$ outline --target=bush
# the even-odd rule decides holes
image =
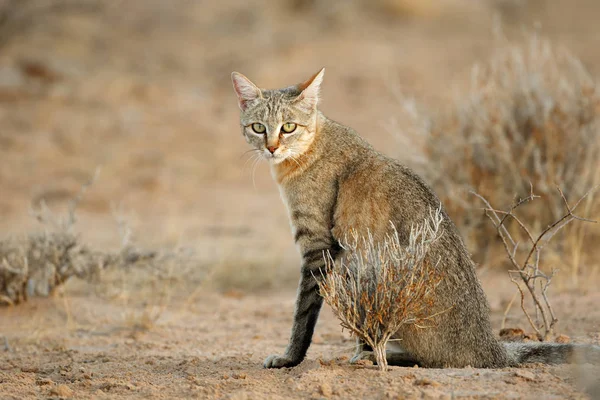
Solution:
[[[411,228],[408,246],[402,245],[396,230],[382,242],[375,242],[370,234],[365,237],[359,236],[356,231],[342,244],[347,253],[340,263],[336,263],[329,256],[328,273],[318,279],[321,294],[340,320],[342,326],[371,346],[380,369],[387,370],[386,345],[391,336],[404,324],[413,324],[424,328],[431,317],[427,312],[434,300],[434,291],[441,279],[437,264],[439,260],[432,260],[428,253],[431,245],[440,238],[443,232],[441,228],[442,219],[441,210],[436,210],[421,226]]]
[[[455,102],[448,114],[431,117],[417,115],[420,121],[426,121],[419,129],[425,137],[425,162],[421,171],[435,188],[443,203],[474,251],[476,259],[483,260],[488,246],[487,239],[493,237],[480,212],[474,212],[478,200],[468,192],[477,192],[494,204],[511,204],[517,198],[526,198],[532,184],[544,200],[545,206],[523,208],[524,220],[538,229],[562,216],[563,202],[554,189],[559,185],[569,200],[581,198],[588,189],[600,184],[600,90],[579,60],[565,51],[553,48],[550,43],[534,37],[525,45],[508,47],[499,51],[487,65],[473,68],[471,91],[467,96]],[[572,266],[575,280],[578,274],[585,227],[573,227],[557,240],[558,248],[572,256],[571,262],[561,262]],[[596,220],[600,210],[598,202],[590,195],[583,205],[582,214]]]
[[[73,232],[76,221],[75,211],[84,194],[97,178],[99,169],[91,180],[83,185],[79,194],[70,201],[68,212],[65,216],[57,216],[42,201],[40,209],[32,212],[43,228],[23,238],[9,238],[0,240],[0,305],[15,305],[23,302],[33,296],[48,296],[73,276],[89,282],[98,283],[107,270],[114,271],[128,271],[137,266],[141,271],[143,286],[148,286],[153,280],[166,281],[172,278],[174,268],[190,282],[195,282],[190,271],[198,268],[193,255],[178,250],[170,251],[141,251],[131,243],[131,231],[123,219],[116,214],[122,247],[118,251],[112,252],[96,250],[82,243],[80,237]],[[107,282],[110,286],[115,286],[120,277],[113,277],[117,281]],[[158,292],[153,287],[152,298],[158,297]],[[132,280],[133,276],[128,276],[125,280]]]

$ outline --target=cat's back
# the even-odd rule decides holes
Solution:
[[[359,142],[351,145],[361,147],[358,151],[346,155],[344,172],[340,175],[335,216],[334,236],[341,238],[350,230],[355,230],[361,233],[371,232],[377,238],[381,238],[390,231],[392,222],[396,227],[407,227],[409,230],[412,223],[421,223],[427,216],[430,210],[440,208],[440,202],[428,185],[410,169],[399,162],[376,151],[369,146],[363,148]]]

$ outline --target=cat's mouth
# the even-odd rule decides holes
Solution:
[[[264,151],[263,153],[263,157],[270,162],[277,164],[283,161],[287,158],[287,155],[282,152],[277,151],[273,153],[271,153],[268,151]]]

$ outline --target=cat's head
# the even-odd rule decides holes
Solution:
[[[238,98],[238,102],[241,112],[240,122],[243,134],[248,142],[267,159],[274,163],[279,163],[287,159],[297,158],[307,150],[314,139],[316,128],[317,105],[319,98],[319,90],[324,74],[324,68],[308,80],[300,84],[282,89],[270,90],[260,89],[242,74],[233,71],[232,76],[233,86]]]

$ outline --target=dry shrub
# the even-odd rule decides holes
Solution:
[[[557,271],[555,268],[549,273],[544,272],[540,266],[542,250],[559,231],[575,220],[586,222],[596,222],[574,215],[575,211],[581,203],[595,188],[588,191],[576,202],[572,205],[567,201],[561,189],[557,188],[564,205],[563,215],[553,222],[540,233],[536,235],[516,214],[517,208],[539,197],[533,194],[533,186],[530,195],[517,202],[505,211],[496,209],[482,196],[475,193],[485,205],[484,212],[492,223],[504,246],[505,251],[512,267],[509,271],[510,280],[516,285],[521,298],[521,308],[539,340],[550,340],[554,335],[554,328],[558,320],[551,305],[548,295],[548,290]],[[523,245],[514,240],[505,225],[506,221],[514,221],[527,239]],[[531,300],[535,311],[535,318],[532,317],[526,306],[526,300]],[[519,249],[524,250],[526,255],[519,257]],[[512,304],[511,300],[505,312],[506,316]]]
[[[419,128],[425,137],[426,163],[422,165],[423,171],[440,196],[449,213],[467,238],[478,259],[482,260],[488,245],[487,240],[493,236],[480,213],[472,212],[478,199],[468,194],[471,190],[480,194],[494,204],[511,204],[515,198],[528,196],[530,184],[534,185],[546,205],[523,209],[523,218],[536,228],[562,217],[563,201],[553,188],[560,185],[568,199],[579,199],[588,189],[600,183],[600,91],[595,81],[576,58],[564,50],[555,48],[548,42],[533,36],[527,44],[507,47],[499,51],[488,64],[473,68],[471,92],[465,97],[458,99],[451,107],[449,114],[433,117],[415,115],[422,123]],[[556,241],[558,252],[572,256],[570,261],[561,260],[562,265],[571,264],[575,280],[579,271],[585,226],[574,226]],[[596,219],[600,213],[600,205],[591,194],[582,205],[582,215]],[[511,226],[518,240],[523,240],[516,227]]]
[[[68,233],[51,232],[53,233],[35,233],[24,239],[8,239],[0,242],[0,303],[12,305],[25,301],[31,296],[47,296],[73,275],[85,279],[92,279],[111,259],[102,254],[93,252],[79,243],[76,236]]]
[[[113,252],[96,250],[82,243],[80,237],[74,231],[76,220],[75,210],[87,190],[94,182],[99,174],[98,169],[92,179],[82,186],[80,193],[70,202],[66,216],[55,215],[42,201],[40,208],[32,212],[42,229],[23,238],[11,238],[0,240],[0,305],[14,305],[25,301],[32,296],[48,296],[72,277],[77,277],[87,282],[93,283],[97,294],[113,297],[129,297],[125,292],[136,289],[138,298],[141,293],[138,289],[143,288],[151,292],[149,296],[153,299],[161,299],[170,295],[170,291],[164,292],[166,287],[172,286],[176,271],[179,276],[185,276],[186,281],[192,284],[199,283],[193,270],[199,270],[197,261],[194,256],[184,249],[153,251],[142,251],[132,244],[130,229],[122,218],[116,215],[121,245],[119,250]]]
[[[78,235],[72,233],[70,225],[61,228],[59,224],[53,224],[51,228],[46,224],[44,229],[25,238],[10,238],[0,241],[0,304],[11,305],[18,304],[33,296],[47,297],[70,278],[74,276],[90,282],[98,281],[102,271],[108,268],[123,268],[147,260],[155,258],[155,254],[139,252],[135,248],[128,246],[115,253],[94,250],[82,243]],[[37,217],[45,224],[49,220]],[[46,209],[45,215],[51,215]]]
[[[432,316],[427,313],[434,300],[434,291],[441,279],[437,265],[439,260],[432,260],[429,254],[430,246],[442,236],[441,225],[443,218],[440,210],[431,212],[430,218],[426,219],[422,225],[411,227],[408,246],[402,245],[396,229],[381,242],[376,242],[370,233],[365,238],[353,232],[343,245],[347,255],[337,264],[329,255],[328,273],[318,280],[321,294],[340,320],[342,327],[349,330],[372,347],[380,370],[387,370],[386,345],[391,336],[404,324],[414,324],[420,327],[425,327]]]

